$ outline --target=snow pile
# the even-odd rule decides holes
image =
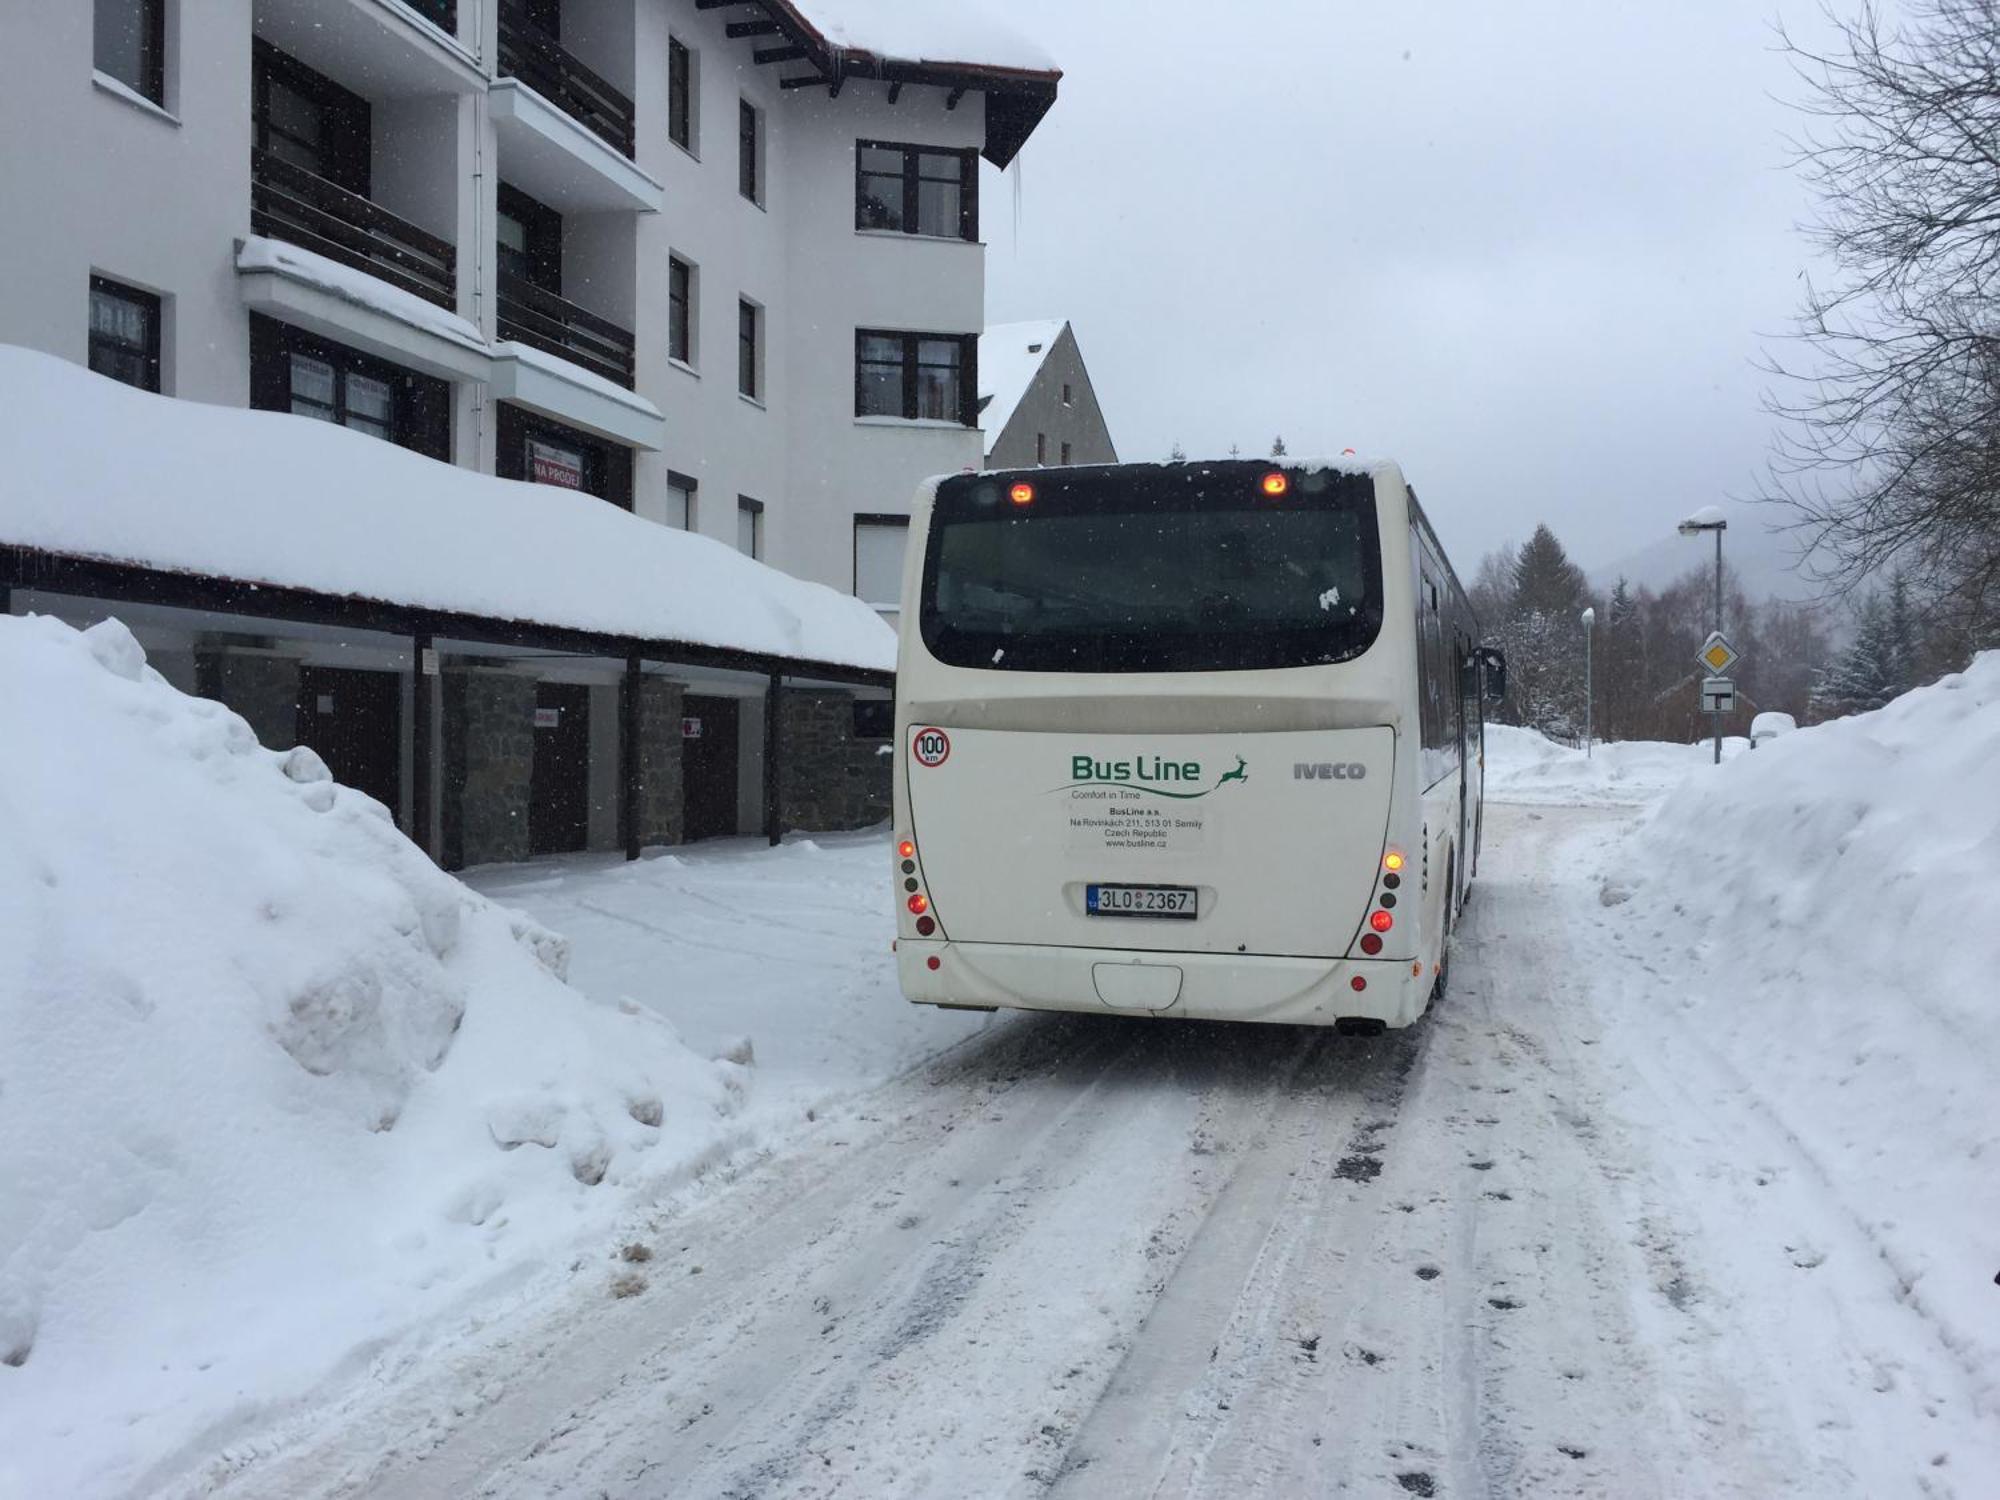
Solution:
[[[0,481],[0,542],[159,568],[654,640],[698,643],[875,670],[893,670],[896,635],[867,604],[823,586],[794,579],[712,539],[651,523],[587,494],[493,478],[426,458],[370,436],[302,417],[211,406],[143,393],[46,354],[0,344],[0,445],[9,457]]]
[[[1995,1170],[2000,1167],[2000,1098],[1993,1071],[2000,1056],[2000,678],[2000,653],[1987,653],[1965,673],[1908,694],[1879,711],[1783,736],[1710,776],[1692,778],[1663,802],[1625,856],[1636,875],[1611,875],[1600,899],[1622,905],[1652,934],[1691,1025],[1736,1073],[1740,1087],[1794,1137],[1939,1334],[1993,1401],[2000,1401],[2000,1320],[1995,1319]]]
[[[221,1431],[306,1390],[366,1344],[398,1334],[500,1277],[522,1277],[611,1227],[634,1195],[725,1139],[745,1076],[741,1067],[697,1059],[655,1013],[593,1003],[564,985],[565,942],[443,875],[397,832],[379,803],[334,784],[311,751],[267,752],[234,713],[170,688],[116,621],[80,633],[49,618],[0,619],[0,818],[0,1495],[77,1495],[124,1487],[197,1433]]]
[[[1606,806],[1646,804],[1703,768],[1712,769],[1713,751],[1709,743],[1691,746],[1645,741],[1596,742],[1589,753],[1560,745],[1534,730],[1489,723],[1485,728],[1486,795],[1496,801],[1541,805]],[[1743,740],[1724,740],[1725,760],[1744,750]]]
[[[1002,434],[1067,324],[1062,320],[1044,320],[994,325],[986,329],[979,342],[977,366],[981,407],[980,418],[989,449]]]

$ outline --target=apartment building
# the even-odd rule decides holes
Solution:
[[[920,477],[981,464],[976,358],[985,300],[978,161],[1008,164],[1053,104],[1060,75],[1041,53],[994,22],[919,0],[78,0],[8,19],[0,55],[0,202],[10,206],[9,275],[0,281],[0,337],[177,398],[314,416],[468,469],[581,491],[648,521],[705,535],[803,579],[866,595],[859,570],[899,542],[909,496]],[[739,699],[737,782],[754,781],[762,681],[710,684],[711,726]],[[578,685],[618,691],[619,675],[576,662]],[[714,830],[756,825],[749,791]],[[853,798],[826,797],[826,817],[853,821]],[[252,650],[284,656],[288,639],[265,630]],[[882,734],[881,713],[862,708],[853,732]],[[608,784],[603,755],[591,751],[590,784]],[[611,723],[604,702],[577,712]]]

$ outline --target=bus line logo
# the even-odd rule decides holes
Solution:
[[[1071,791],[1088,787],[1115,787],[1180,800],[1193,800],[1207,797],[1230,782],[1247,783],[1247,765],[1243,757],[1236,755],[1234,767],[1221,773],[1209,786],[1200,785],[1208,779],[1202,761],[1170,759],[1159,755],[1143,755],[1130,759],[1101,760],[1082,754],[1072,756],[1070,765],[1071,783],[1054,790]]]
[[[948,759],[950,752],[950,742],[946,733],[939,728],[927,727],[916,730],[912,740],[912,753],[920,765],[929,768],[940,766]]]

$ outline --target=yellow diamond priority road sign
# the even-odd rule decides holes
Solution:
[[[1709,636],[1698,653],[1699,663],[1713,675],[1719,676],[1740,659],[1740,654],[1720,631]]]

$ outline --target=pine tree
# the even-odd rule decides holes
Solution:
[[[1240,457],[1240,446],[1232,442],[1228,451],[1231,459],[1236,459]]]
[[[1498,633],[1507,654],[1509,691],[1502,712],[1506,718],[1558,738],[1572,739],[1581,734],[1584,718],[1585,675],[1581,612],[1589,601],[1587,581],[1545,524],[1521,547],[1513,566],[1513,590],[1506,619]]]
[[[1816,720],[1866,712],[1881,707],[1904,690],[1896,675],[1897,646],[1891,606],[1879,596],[1872,596],[1860,607],[1858,629],[1853,642],[1818,676],[1811,693],[1810,714]]]
[[[1282,458],[1287,456],[1288,451],[1282,435],[1275,436],[1269,453],[1272,458]]]
[[[1170,450],[1168,462],[1181,463],[1187,461],[1187,452],[1177,440],[1172,446]]]

